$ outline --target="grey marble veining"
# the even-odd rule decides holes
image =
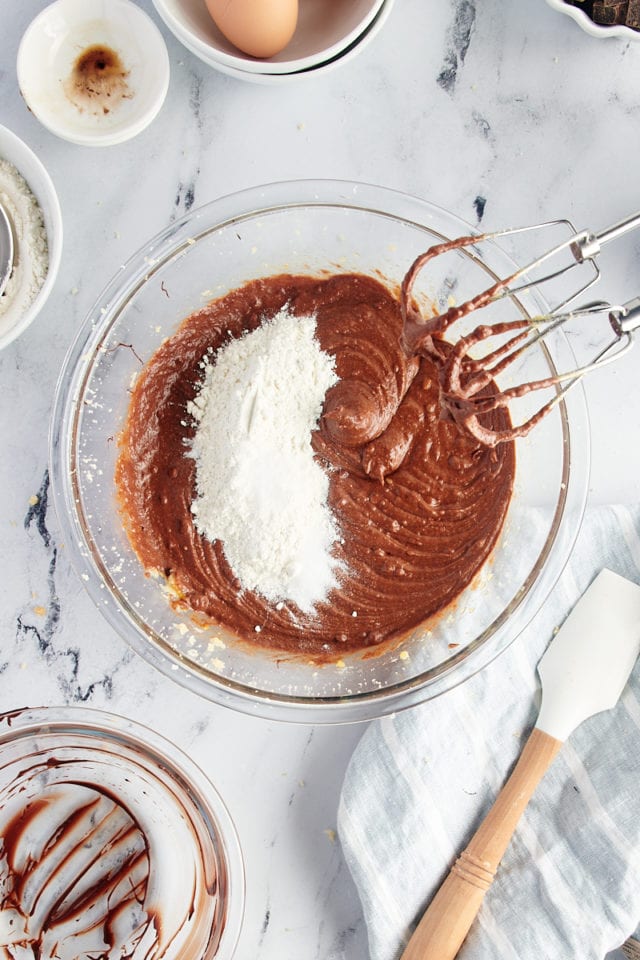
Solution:
[[[474,3],[470,0],[397,0],[385,28],[360,57],[329,73],[277,88],[244,83],[212,71],[179,45],[161,24],[171,58],[172,81],[165,105],[154,123],[133,141],[105,149],[78,148],[55,138],[29,113],[17,90],[15,59],[19,39],[43,0],[5,0],[0,65],[0,121],[25,140],[46,164],[59,192],[66,232],[63,261],[55,291],[37,322],[0,357],[0,415],[3,455],[0,461],[0,611],[0,692],[3,705],[81,703],[126,714],[167,735],[199,762],[220,790],[237,824],[247,867],[247,907],[238,960],[366,960],[366,936],[356,895],[333,833],[342,774],[363,729],[286,726],[236,714],[203,701],[154,671],[128,648],[96,611],[72,568],[49,497],[47,431],[57,373],[70,342],[104,286],[121,264],[156,232],[194,207],[245,187],[276,180],[321,177],[367,181],[422,196],[487,229],[567,215],[580,227],[600,228],[640,207],[640,184],[635,159],[640,153],[640,44],[591,38],[540,0]],[[640,471],[640,381],[637,355],[587,381],[593,448],[591,498],[595,503],[637,500]],[[622,300],[639,293],[640,235],[603,252],[599,296]],[[576,352],[592,350],[600,331],[576,333]],[[139,3],[155,17],[150,0]]]

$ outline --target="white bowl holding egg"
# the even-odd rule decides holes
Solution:
[[[153,0],[158,13],[180,42],[207,64],[225,73],[254,82],[269,82],[267,78],[321,69],[334,62],[355,45],[361,50],[359,40],[370,39],[371,28],[382,19],[382,10],[389,11],[392,0],[354,0],[347,4],[339,0],[299,0],[295,30],[287,43],[291,20],[291,0],[272,0],[283,5],[277,27],[270,39],[284,41],[286,45],[268,58],[257,58],[240,50],[226,37],[215,23],[202,0]],[[243,0],[244,9],[256,0]],[[219,0],[209,0],[214,6]]]

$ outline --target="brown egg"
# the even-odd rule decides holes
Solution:
[[[295,31],[298,15],[298,0],[206,0],[208,11],[219,29],[229,41],[245,53],[258,58],[267,58],[281,51],[290,41]]]

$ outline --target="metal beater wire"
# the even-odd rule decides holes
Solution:
[[[640,227],[640,212],[597,234],[587,230],[578,233],[569,220],[561,219],[534,225],[506,229],[435,245],[415,261],[403,281],[404,342],[409,351],[425,352],[437,356],[443,364],[443,402],[450,414],[483,442],[493,444],[525,434],[586,374],[623,356],[633,346],[633,336],[640,324],[640,297],[619,306],[597,301],[572,310],[563,309],[593,285],[601,275],[595,260],[604,244]],[[485,242],[523,234],[531,234],[560,226],[569,229],[570,238],[549,248],[536,258],[463,304],[424,322],[411,303],[411,291],[417,275],[430,260],[450,250],[468,246],[478,248]],[[488,395],[484,389],[517,358],[556,330],[579,317],[603,314],[607,314],[615,337],[592,361],[579,367]],[[494,325],[481,323],[469,334],[453,342],[451,352],[444,361],[435,340],[457,321],[502,299],[540,287],[560,278],[586,262],[593,268],[593,277],[567,295],[547,314]],[[536,413],[524,423],[509,430],[493,431],[478,422],[478,416],[535,390],[558,386],[566,384]],[[472,347],[495,336],[513,334],[508,340],[480,359],[475,359],[468,353]],[[544,265],[553,264],[542,277],[535,275]],[[553,265],[564,256],[568,261]]]

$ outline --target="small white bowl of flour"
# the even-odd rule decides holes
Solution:
[[[43,307],[54,284],[61,259],[63,230],[60,206],[54,186],[45,168],[30,148],[8,129],[0,125],[0,200],[11,223],[14,241],[14,265],[12,274],[0,299],[0,349],[6,347],[28,327]]]

